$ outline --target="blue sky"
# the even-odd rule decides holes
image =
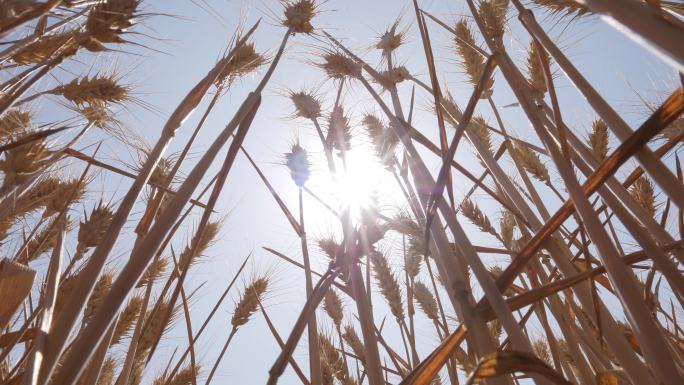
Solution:
[[[249,1],[207,0],[220,19],[190,1],[144,1],[145,11],[172,16],[150,16],[135,30],[149,35],[134,38],[151,49],[123,48],[136,55],[117,55],[110,67],[127,74],[126,79],[136,84],[137,97],[155,108],[151,110],[134,105],[122,113],[122,119],[130,129],[154,143],[166,118],[187,91],[210,69],[226,47],[242,16],[246,26],[264,18],[254,37],[258,51],[274,54],[284,32],[275,16],[282,14],[277,1]],[[281,335],[285,339],[304,301],[303,272],[278,260],[261,248],[266,245],[301,261],[299,240],[245,157],[239,156],[230,174],[217,211],[226,219],[219,238],[185,284],[188,292],[206,282],[192,300],[192,322],[196,329],[246,255],[253,253],[247,274],[272,273],[272,290],[264,305]],[[631,86],[655,103],[674,87],[674,71],[596,17],[568,22],[541,12],[538,18],[597,90],[635,127],[644,119],[644,109]],[[282,162],[282,155],[297,137],[318,160],[321,154],[313,128],[308,122],[289,117],[294,110],[286,95],[287,91],[316,87],[324,99],[324,110],[329,111],[336,87],[309,63],[318,59],[313,54],[329,46],[321,37],[298,36],[291,38],[286,54],[265,93],[263,103],[244,144],[293,212],[297,210],[297,190]],[[316,28],[324,28],[371,63],[379,64],[379,53],[372,49],[376,37],[400,15],[408,32],[408,43],[397,52],[397,61],[426,82],[428,78],[420,38],[416,32],[411,1],[399,0],[328,0],[321,5],[321,13],[314,21]],[[213,383],[257,383],[264,381],[279,349],[259,314],[235,336]],[[461,71],[449,34],[432,22],[428,23],[437,58],[438,78],[462,107],[472,91]],[[237,81],[212,114],[190,154],[194,160],[200,156],[260,78],[262,71]],[[556,81],[566,123],[583,137],[596,115],[559,71]],[[239,292],[235,288],[197,347],[200,361],[209,368],[227,336],[232,309]],[[506,48],[523,69],[528,39],[511,10]],[[462,1],[420,1],[421,6],[451,25],[468,11]],[[313,219],[306,224],[311,239],[336,230],[334,223],[315,202],[307,198],[305,210]],[[429,96],[417,89],[415,125],[430,138],[436,139],[437,128],[429,106]],[[345,90],[344,103],[357,123],[364,112],[374,112],[367,93],[357,84]],[[180,322],[162,343],[152,372],[164,366],[176,347],[186,348],[185,326]],[[500,110],[510,132],[531,141],[537,140],[520,110],[514,107]],[[206,105],[207,99],[179,131],[169,151],[180,151]],[[105,195],[124,190],[128,181],[104,172],[95,181]],[[114,163],[129,162],[130,155],[112,140],[106,142],[99,158]],[[421,317],[417,326],[422,355],[437,344],[431,324]],[[503,78],[497,74],[494,99],[499,107],[515,101]],[[325,270],[325,260],[312,242],[311,247],[315,269]],[[466,145],[459,150],[458,159],[466,164],[477,164]],[[481,194],[476,195],[482,205],[498,223],[498,213]],[[306,347],[302,344],[294,355],[306,373]],[[326,191],[325,175],[313,175],[312,186]],[[125,258],[132,245],[124,241],[118,243],[116,255]],[[388,316],[387,339],[397,341],[398,331]],[[376,317],[381,320],[387,310],[376,292]],[[471,186],[457,178],[455,189],[460,198]],[[483,103],[477,111],[492,123],[490,108]],[[484,244],[493,240],[472,231],[474,243]],[[399,87],[406,106],[411,89],[408,83]],[[396,196],[380,195],[385,206],[396,205]],[[190,235],[178,237],[173,249],[180,250],[188,240]],[[289,369],[283,378],[282,384],[296,383],[296,378]],[[392,178],[377,180],[381,192],[392,183]],[[185,228],[188,235],[199,217],[196,212]],[[86,56],[79,65],[86,68],[97,59]],[[438,160],[426,155],[433,170],[438,170]],[[353,303],[347,301],[347,319],[351,319]],[[325,315],[321,312],[318,317],[331,330]],[[193,162],[188,160],[182,170],[188,172]],[[318,162],[314,168],[323,171],[324,163]],[[214,165],[207,175],[212,176],[218,166]],[[123,259],[113,262],[121,267]],[[140,218],[139,209],[132,218]],[[505,263],[504,259],[487,263]]]

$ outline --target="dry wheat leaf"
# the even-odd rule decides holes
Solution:
[[[469,377],[466,385],[471,385],[482,380],[516,372],[533,373],[539,374],[547,378],[556,384],[567,385],[573,385],[561,375],[533,354],[519,351],[504,351],[490,354],[484,357],[478,364]]]

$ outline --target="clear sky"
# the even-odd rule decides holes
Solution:
[[[127,75],[125,79],[136,84],[137,96],[153,109],[132,105],[121,117],[128,127],[154,143],[166,118],[185,94],[215,63],[243,16],[245,26],[264,18],[254,37],[258,51],[274,54],[285,30],[277,24],[281,11],[278,1],[188,0],[145,0],[144,9],[151,14],[136,31],[148,34],[134,39],[150,48],[123,48],[138,55],[122,55],[110,66]],[[272,273],[272,287],[264,305],[282,337],[286,338],[304,300],[304,278],[301,270],[276,259],[261,247],[271,247],[300,262],[301,252],[298,238],[249,163],[240,155],[228,178],[216,215],[226,219],[219,238],[190,276],[185,287],[188,293],[204,283],[192,299],[192,325],[197,328],[244,258],[252,252],[247,274]],[[322,171],[321,149],[310,123],[289,117],[294,110],[286,95],[288,89],[317,88],[324,101],[324,110],[330,111],[335,86],[309,63],[318,59],[313,54],[330,46],[319,36],[296,36],[291,39],[285,55],[264,95],[263,103],[244,144],[293,212],[297,213],[297,190],[282,162],[282,155],[297,137],[318,160],[310,187],[333,199]],[[568,23],[541,12],[539,18],[584,74],[619,112],[624,112],[634,128],[644,119],[645,108],[630,87],[634,87],[655,104],[662,96],[656,91],[674,89],[674,72],[644,50],[594,17]],[[313,25],[327,30],[373,64],[379,65],[379,55],[373,48],[376,37],[402,15],[402,26],[408,28],[408,43],[397,52],[397,60],[424,81],[428,81],[422,47],[416,31],[412,3],[407,0],[330,0],[323,2]],[[237,333],[213,384],[248,384],[264,382],[279,349],[259,313]],[[428,22],[437,57],[438,78],[462,107],[472,92],[458,63],[450,35],[433,22]],[[263,71],[236,82],[210,118],[192,151],[191,159],[198,159],[261,76]],[[210,367],[229,332],[229,322],[238,291],[234,289],[196,348],[201,362]],[[556,80],[568,125],[583,136],[596,116],[559,71]],[[339,231],[320,205],[306,197],[307,229],[311,239]],[[367,93],[359,86],[345,89],[344,101],[359,134],[361,114],[374,111]],[[432,0],[418,3],[450,25],[468,13],[463,1]],[[509,28],[505,38],[508,50],[523,69],[528,40],[511,10]],[[430,96],[417,89],[415,125],[434,140],[438,131],[429,104]],[[182,321],[165,338],[155,358],[154,370],[163,367],[177,346],[184,350],[187,341]],[[527,139],[536,138],[520,110],[515,107],[501,109],[510,132]],[[437,344],[431,324],[420,315],[417,328],[422,355]],[[169,151],[180,151],[206,105],[207,99],[179,131]],[[104,172],[95,181],[106,195],[116,190],[125,191],[128,181]],[[131,155],[109,140],[98,157],[113,163],[129,162]],[[388,207],[396,205],[396,197],[386,192],[393,180],[387,176],[371,181],[380,192],[381,203]],[[504,80],[497,74],[494,100],[500,107],[515,101]],[[311,241],[313,264],[318,271],[326,269],[325,259]],[[294,354],[306,373],[306,347],[302,344]],[[381,320],[388,312],[376,292],[376,319]],[[461,147],[458,156],[462,162],[475,161],[468,146]],[[132,245],[120,241],[115,254],[125,259]],[[456,196],[461,197],[471,184],[456,179]],[[391,342],[398,332],[389,315],[386,328]],[[281,384],[296,384],[296,376],[288,369]],[[410,84],[399,86],[406,106],[409,102]],[[477,111],[492,122],[490,108],[483,104]],[[179,237],[173,248],[180,251],[190,235]],[[493,242],[473,231],[474,244]],[[196,212],[186,229],[188,235],[199,217]],[[321,311],[318,319],[331,330],[329,321]],[[346,301],[347,319],[351,319],[352,301]],[[478,198],[486,211],[488,200],[479,193]],[[182,170],[188,173],[193,162],[187,161]],[[81,63],[85,68],[92,63],[92,56]],[[439,163],[433,158],[429,164],[436,170]],[[498,212],[490,210],[491,217],[498,221]],[[218,166],[214,165],[207,175],[211,178]],[[487,260],[488,264],[507,262],[502,260]],[[122,259],[113,263],[122,267]],[[132,217],[139,218],[140,209]],[[236,288],[242,290],[242,280]]]

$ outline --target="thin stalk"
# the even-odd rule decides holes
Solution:
[[[308,335],[308,346],[309,354],[310,376],[312,385],[320,385],[322,381],[321,366],[318,343],[318,333],[317,328],[316,311],[311,313],[307,327]],[[307,300],[311,298],[313,291],[312,276],[304,220],[304,209],[302,188],[298,188],[299,208],[300,239],[304,265],[306,296]]]
[[[266,312],[261,302],[262,301],[258,301],[259,307],[266,321],[269,328],[280,348],[283,349],[285,345],[281,337],[278,333],[269,317]],[[304,374],[301,369],[297,364],[294,358],[290,357],[289,362],[295,372],[299,378],[303,385],[310,385],[309,381]]]
[[[186,328],[188,340],[188,345],[190,352],[190,362],[191,368],[196,368],[197,366],[195,354],[195,349],[193,341],[193,334],[191,318],[188,302],[188,299],[182,284],[181,285],[181,297],[183,305],[184,315],[186,322]],[[192,385],[197,385],[197,381],[196,376],[192,376]],[[174,265],[178,265],[175,257],[173,257]]]
[[[245,259],[240,267],[212,309],[200,328],[194,336],[192,340],[192,345],[194,345],[202,334],[209,322],[213,317],[234,284],[246,265],[247,262],[251,256],[251,252]],[[178,371],[186,356],[189,354],[191,348],[189,345],[188,347],[180,358],[167,378],[165,385],[169,385],[170,379],[173,378]]]
[[[311,313],[314,312],[322,300],[330,286],[339,273],[339,267],[333,270],[329,269],[318,282],[314,288],[312,297],[307,300],[280,354],[269,371],[269,378],[266,385],[276,385],[280,376],[282,375],[293,352],[308,322]]]
[[[205,385],[210,385],[211,381],[212,380],[216,370],[226,351],[229,345],[237,331],[237,327],[233,327],[219,355],[214,363],[207,379],[205,383]]]

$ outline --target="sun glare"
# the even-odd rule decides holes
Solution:
[[[382,166],[371,150],[362,146],[357,146],[346,153],[344,165],[336,156],[337,173],[333,176],[326,175],[317,182],[325,194],[331,197],[335,209],[343,210],[348,209],[353,219],[358,219],[362,210],[376,204],[381,207],[390,205],[396,191],[391,173]],[[328,167],[324,162],[320,167]]]

